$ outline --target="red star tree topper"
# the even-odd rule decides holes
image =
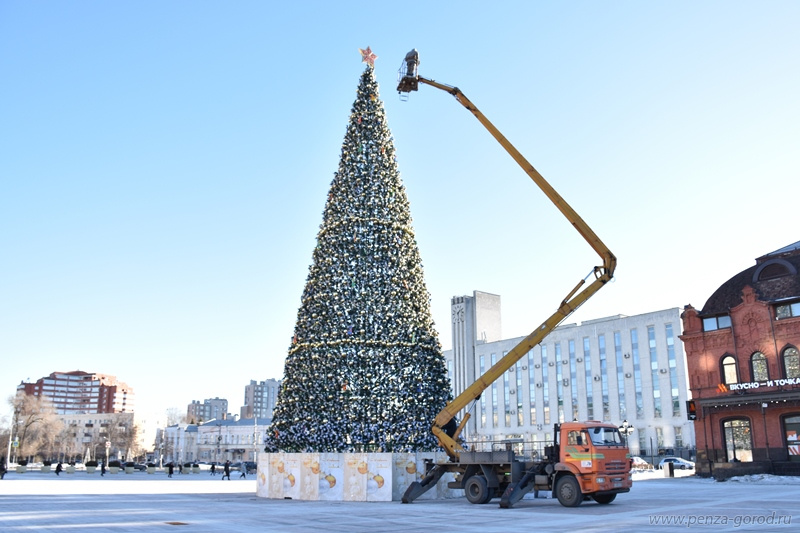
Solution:
[[[365,49],[359,49],[362,57],[362,62],[374,67],[374,63],[378,56],[372,52],[369,46]]]

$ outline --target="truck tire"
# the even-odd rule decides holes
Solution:
[[[569,507],[577,507],[583,502],[583,496],[579,484],[573,475],[564,475],[556,482],[555,489],[557,498],[562,506]]]
[[[491,500],[492,495],[485,477],[481,475],[474,475],[467,479],[465,486],[465,494],[468,501],[473,504],[486,504]]]
[[[597,495],[593,496],[593,498],[597,503],[602,504],[608,504],[612,502],[616,498],[616,494],[606,494],[602,495]]]

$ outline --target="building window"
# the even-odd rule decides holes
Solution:
[[[523,400],[523,396],[522,392],[523,388],[522,371],[521,365],[519,361],[516,364],[516,380],[517,420],[518,426],[524,426]]]
[[[497,428],[498,426],[498,404],[497,385],[496,381],[491,384],[492,414],[492,427]],[[492,353],[490,359],[492,368],[496,363],[496,354]]]
[[[569,340],[568,344],[570,367],[571,390],[572,404],[572,416],[573,420],[578,420],[579,416],[578,401],[577,370],[575,344],[575,340]]]
[[[541,353],[541,357],[543,396],[543,417],[545,426],[550,424],[549,384],[548,357],[546,344],[540,345]]]
[[[486,400],[485,395],[482,394],[480,398],[480,410],[481,412],[480,417],[481,423],[481,427],[486,427]],[[485,356],[480,354],[479,361],[479,368],[481,377],[485,372]]]
[[[783,356],[784,374],[786,378],[796,378],[800,377],[800,353],[796,347],[788,347],[783,352]]]
[[[511,422],[511,413],[510,392],[510,388],[509,371],[506,371],[503,375],[503,381],[504,413],[505,411],[504,422],[506,427],[510,426]],[[504,351],[502,357],[506,357],[507,351]]]
[[[683,446],[682,426],[676,426],[674,427],[675,439],[675,447],[678,448],[682,448]]]
[[[672,402],[672,416],[677,417],[681,415],[681,406],[679,396],[679,387],[677,373],[673,331],[672,324],[665,324],[665,331],[667,343],[667,348],[669,371]]]
[[[720,315],[720,316],[704,318],[703,321],[703,330],[707,332],[731,327],[731,320],[729,315]]]
[[[583,354],[585,370],[586,395],[587,407],[587,420],[594,420],[593,393],[593,383],[592,385],[593,378],[592,373],[591,354],[590,337],[583,337]]]
[[[765,355],[760,352],[754,352],[751,357],[751,364],[752,380],[755,382],[767,381],[769,378],[767,361]]]
[[[723,378],[723,382],[726,384],[731,384],[738,383],[737,367],[735,358],[731,355],[727,355],[722,358],[721,362],[722,366],[722,370],[721,374]]]
[[[633,359],[634,371],[635,396],[636,406],[636,415],[637,419],[643,419],[644,417],[643,395],[642,380],[640,364],[640,359],[638,343],[638,333],[636,329],[630,329],[631,343],[631,355]]]
[[[793,303],[785,304],[776,306],[776,317],[778,320],[800,316],[800,302],[795,302]]]
[[[611,420],[609,397],[609,389],[608,374],[606,354],[606,348],[605,335],[601,334],[598,337],[598,348],[600,364],[601,389],[602,393],[603,413],[603,420],[607,421]]]
[[[744,418],[724,420],[723,425],[725,442],[727,458],[728,462],[752,462],[752,437],[750,425],[750,421]]]
[[[528,371],[530,404],[530,424],[533,425],[537,423],[536,410],[536,403],[534,362],[533,353],[535,352],[531,349],[528,353]]]
[[[782,260],[779,259],[770,261],[764,264],[757,269],[753,276],[754,280],[762,281],[797,274],[796,270],[792,266],[792,265]]]
[[[556,391],[557,395],[558,417],[559,424],[564,422],[564,385],[562,367],[562,360],[561,347],[560,343],[555,343],[555,356],[556,378]]]
[[[800,462],[800,415],[791,415],[784,418],[784,434],[786,438],[786,443],[789,461],[794,462]]]
[[[619,418],[623,420],[627,419],[627,413],[625,395],[625,390],[622,347],[621,334],[619,331],[613,333],[614,339],[615,361],[616,365],[617,383],[617,391],[619,411]]]
[[[652,389],[654,412],[654,418],[661,418],[662,416],[661,396],[659,375],[657,347],[655,335],[655,329],[652,325],[647,327],[650,362]]]

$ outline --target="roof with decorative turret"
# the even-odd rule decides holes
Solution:
[[[794,243],[760,257],[756,259],[756,264],[734,276],[719,287],[707,301],[699,315],[704,316],[712,316],[724,314],[728,314],[730,309],[742,303],[742,291],[745,286],[751,286],[755,291],[759,300],[770,302],[800,298],[800,241]]]

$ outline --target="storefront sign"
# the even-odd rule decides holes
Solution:
[[[759,382],[751,382],[726,384],[721,384],[717,387],[720,392],[732,391],[749,390],[771,387],[777,387],[791,385],[800,385],[800,378],[787,378],[785,379],[776,379]]]

